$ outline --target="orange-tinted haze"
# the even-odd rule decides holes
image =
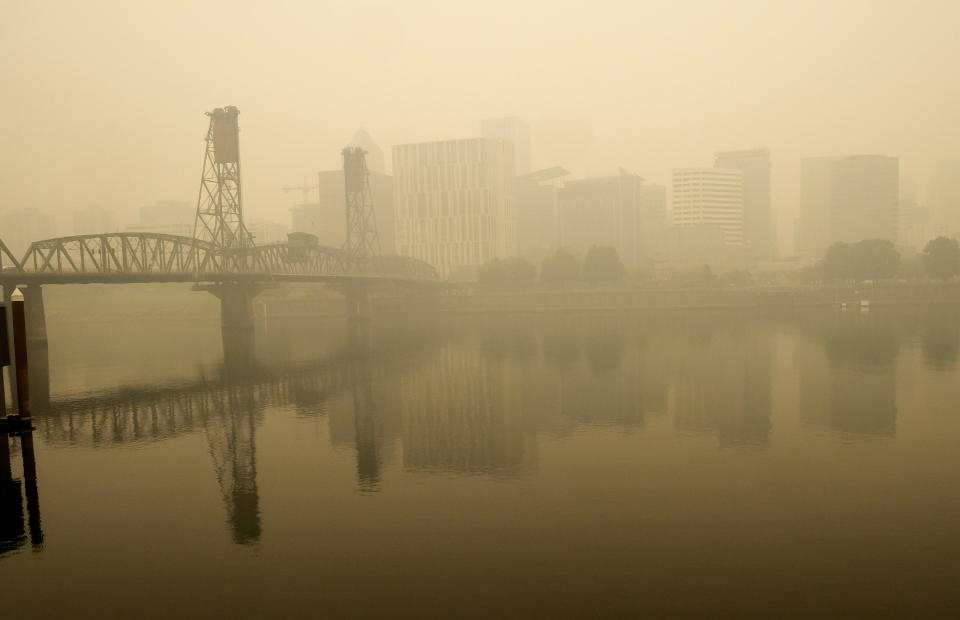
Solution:
[[[566,2],[515,1],[287,2],[1,1],[0,9],[0,210],[29,206],[60,214],[95,203],[115,209],[129,221],[138,207],[165,198],[196,201],[207,110],[224,104],[240,107],[246,207],[250,216],[288,222],[287,208],[297,197],[278,190],[317,170],[339,166],[339,149],[362,126],[386,149],[396,143],[478,135],[481,117],[519,115],[532,125],[535,166],[562,165],[577,175],[604,174],[622,167],[667,185],[671,167],[711,164],[714,150],[769,146],[774,164],[774,205],[782,239],[786,242],[795,216],[800,156],[877,153],[900,156],[903,175],[925,184],[936,161],[960,156],[960,38],[960,2],[930,0]]]

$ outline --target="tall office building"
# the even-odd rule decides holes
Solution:
[[[808,158],[801,160],[801,215],[798,223],[797,240],[799,253],[811,258],[820,258],[834,242],[856,242],[866,239],[886,239],[896,242],[899,237],[899,164],[897,158],[877,155],[858,155],[860,156]]]
[[[685,168],[672,171],[673,201],[671,215],[671,225],[680,228],[718,229],[722,234],[724,244],[728,246],[743,246],[745,234],[744,229],[744,188],[743,173],[738,170],[722,168]]]
[[[801,209],[795,232],[796,253],[809,258],[821,258],[831,242],[830,224],[831,214],[831,185],[834,157],[817,157],[801,159]]]
[[[515,256],[517,251],[514,194],[514,174],[513,149],[503,140],[475,138],[393,146],[393,157],[397,253],[420,259],[435,266],[441,274],[448,275],[474,268],[491,259]]]
[[[355,132],[352,142],[346,146],[351,147],[359,147],[364,149],[367,153],[366,158],[368,170],[382,174],[386,173],[385,157],[382,149],[364,129],[360,129]]]
[[[563,185],[563,177],[570,173],[560,167],[553,167],[516,177],[516,208],[518,255],[537,265],[548,255],[552,254],[560,245],[559,230],[559,195]]]
[[[486,119],[481,122],[481,134],[483,138],[504,140],[513,146],[514,154],[514,159],[516,170],[515,175],[524,175],[531,172],[531,147],[530,130],[528,124],[520,118],[514,117],[504,117],[506,118]]]
[[[939,162],[933,172],[927,194],[927,203],[933,223],[933,231],[938,235],[943,235],[956,238],[960,236],[960,160]]]
[[[927,207],[919,203],[917,183],[911,179],[905,179],[900,181],[899,220],[899,243],[911,248],[922,250],[926,243],[935,236]]]
[[[831,242],[855,242],[867,239],[887,239],[895,242],[898,238],[899,176],[898,158],[876,155],[864,155],[840,158],[834,161],[831,182]]]
[[[559,195],[559,220],[560,246],[570,250],[583,257],[592,245],[615,246],[622,261],[629,266],[637,265],[640,255],[640,209],[642,178],[635,174],[622,172],[615,176],[582,179],[566,182]]]
[[[715,167],[739,170],[743,178],[743,197],[744,241],[748,254],[755,259],[772,259],[776,252],[775,235],[771,204],[770,156],[768,149],[754,149],[716,152],[715,157]]]
[[[662,255],[665,249],[665,237],[669,224],[666,187],[662,185],[643,183],[639,189],[639,221],[638,260],[650,260]]]

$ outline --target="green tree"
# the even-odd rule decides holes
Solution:
[[[481,265],[478,271],[478,282],[481,287],[495,289],[519,289],[531,287],[536,279],[536,268],[528,261],[521,258],[510,258],[508,259],[494,259]]]
[[[891,241],[884,239],[869,239],[854,243],[837,242],[831,246],[822,262],[821,269],[824,278],[844,280],[873,280],[893,277],[897,272],[900,262],[900,256]]]
[[[541,263],[540,276],[542,281],[551,285],[561,285],[578,279],[580,275],[580,267],[579,262],[574,254],[562,248],[557,250],[554,254],[544,257]]]
[[[625,274],[625,268],[616,249],[611,246],[592,246],[588,251],[584,260],[582,275],[583,279],[591,283],[597,283],[602,282],[609,283],[621,281]]]
[[[960,273],[960,245],[957,240],[940,236],[930,241],[926,246],[922,254],[924,267],[928,276],[936,279],[947,280],[954,277]]]

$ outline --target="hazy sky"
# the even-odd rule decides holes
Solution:
[[[800,156],[875,153],[901,156],[902,174],[925,184],[935,161],[960,157],[960,0],[702,1],[625,2],[455,1],[176,2],[0,0],[0,210],[29,206],[62,213],[94,203],[113,208],[132,219],[136,208],[162,198],[196,201],[206,123],[203,111],[228,104],[239,107],[247,216],[289,222],[287,209],[299,196],[278,190],[318,171],[339,166],[339,151],[357,127],[365,127],[388,152],[390,144],[478,135],[481,117],[520,115],[532,124],[535,166],[562,165],[578,176],[605,174],[622,167],[668,185],[670,168],[711,164],[714,150],[768,145],[774,162],[774,199],[783,239],[794,219]]]

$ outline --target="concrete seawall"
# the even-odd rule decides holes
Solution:
[[[916,284],[899,283],[893,284],[831,287],[695,288],[599,289],[578,290],[495,292],[462,291],[450,294],[383,296],[375,296],[372,301],[374,315],[433,314],[482,314],[619,311],[630,310],[713,310],[794,309],[839,306],[846,303],[848,308],[859,308],[864,300],[870,307],[905,306],[960,305],[960,284],[920,283]],[[340,298],[313,299],[266,299],[259,301],[255,307],[258,318],[289,318],[323,316],[341,316],[345,313]]]

